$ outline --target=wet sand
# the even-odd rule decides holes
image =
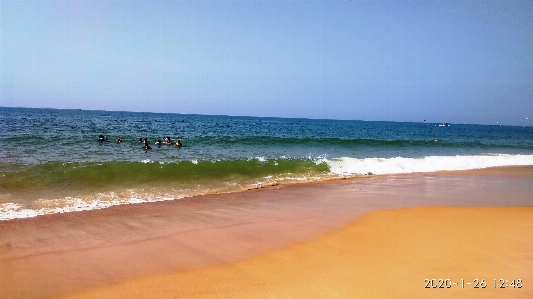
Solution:
[[[326,182],[273,187],[230,194],[211,195],[166,202],[120,206],[102,210],[61,214],[0,222],[0,298],[53,298],[75,296],[99,298],[201,297],[271,297],[282,298],[307,297],[323,298],[384,297],[471,297],[485,291],[482,296],[511,297],[531,297],[533,277],[523,269],[533,269],[533,215],[533,167],[520,167],[478,171],[388,176],[373,176]],[[434,288],[424,289],[424,278],[449,278],[455,282],[485,279],[489,287],[482,289]],[[494,288],[494,279],[522,279],[523,288]]]

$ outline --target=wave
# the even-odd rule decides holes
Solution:
[[[371,158],[359,159],[346,157],[330,160],[326,162],[330,168],[330,173],[338,175],[345,175],[366,174],[370,173],[378,175],[385,174],[417,173],[422,172],[455,171],[507,166],[526,166],[533,165],[533,155],[488,154],[486,155],[458,156],[429,156],[421,158],[406,158],[402,157],[388,158]]]
[[[223,181],[243,179],[248,180],[269,176],[284,175],[299,176],[329,172],[328,166],[324,163],[311,159],[265,159],[260,157],[246,160],[229,160],[209,161],[203,160],[183,161],[171,163],[149,161],[131,162],[79,163],[78,162],[66,163],[51,162],[34,165],[5,165],[0,168],[0,172],[3,176],[0,180],[0,192],[7,193],[48,190],[77,190],[81,189],[102,190],[112,190],[118,187],[133,187],[154,184],[192,183],[200,181]]]
[[[296,159],[282,157],[275,159],[268,159],[261,157],[243,160],[199,160],[172,162],[159,162],[147,160],[136,162],[123,162],[87,163],[73,162],[67,163],[51,162],[33,165],[11,164],[0,165],[0,194],[8,194],[29,192],[81,190],[96,191],[106,191],[118,188],[134,188],[140,186],[184,184],[195,184],[200,183],[252,181],[266,177],[289,178],[305,178],[315,176],[353,175],[370,173],[377,174],[388,174],[464,170],[502,166],[533,165],[533,155],[489,154],[485,155],[449,156],[429,156],[418,158],[395,157],[391,158],[362,158],[344,157],[340,158],[312,157]]]
[[[314,158],[292,159],[282,157],[277,159],[267,159],[260,157],[245,160],[187,161],[164,163],[146,160],[138,162],[76,163],[48,163],[37,165],[22,165],[16,164],[0,166],[0,220],[30,217],[48,214],[97,209],[118,205],[179,199],[185,197],[211,193],[234,192],[266,185],[284,184],[299,181],[319,180],[342,177],[372,174],[376,175],[444,171],[454,171],[503,166],[533,166],[533,155],[487,154],[464,156],[430,156],[419,158],[369,158],[361,159],[350,157],[334,158],[320,157]]]

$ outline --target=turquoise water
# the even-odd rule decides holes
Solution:
[[[96,111],[16,108],[0,108],[0,219],[5,219],[84,209],[101,208],[117,204],[175,199],[204,193],[231,192],[258,186],[363,174],[407,173],[424,171],[455,170],[511,165],[533,165],[533,127],[494,126],[454,124],[380,122],[218,116]],[[154,145],[158,139],[162,141],[166,137],[183,140],[183,148],[165,145],[159,147]],[[152,150],[143,150],[138,142],[139,138],[149,138]],[[109,136],[107,142],[98,142],[99,134]],[[123,143],[114,142],[119,135]]]

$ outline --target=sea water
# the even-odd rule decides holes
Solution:
[[[37,216],[46,214],[103,208],[115,205],[177,199],[202,194],[238,191],[268,185],[327,179],[347,176],[463,170],[498,166],[533,165],[533,127],[459,124],[441,124],[421,122],[379,122],[343,120],[301,119],[124,112],[16,108],[0,108],[0,220]],[[172,145],[155,146],[157,140],[163,141],[168,136],[175,142],[180,138],[184,147],[178,148]],[[152,150],[143,150],[138,138],[147,138],[151,144]],[[98,135],[109,136],[105,142],[98,142]],[[114,142],[120,136],[123,143]]]

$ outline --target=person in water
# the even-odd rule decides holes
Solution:
[[[139,144],[144,144],[143,140],[141,139],[143,138],[139,138],[138,143]]]
[[[166,137],[165,140],[165,144],[169,145],[172,144],[171,138],[170,137]]]
[[[120,136],[116,139],[116,143],[122,143],[122,140]]]
[[[150,144],[148,140],[146,139],[148,138],[144,138],[143,147],[141,147],[145,150],[149,150],[152,149],[149,144]]]
[[[158,141],[154,144],[157,145],[159,147],[160,146],[164,143],[161,142],[161,140],[156,140]]]
[[[180,139],[179,138],[175,144],[175,147],[180,148],[183,146]]]
[[[100,134],[98,138],[98,141],[101,142],[107,141],[107,140],[109,137],[110,136],[104,137],[104,135]]]

